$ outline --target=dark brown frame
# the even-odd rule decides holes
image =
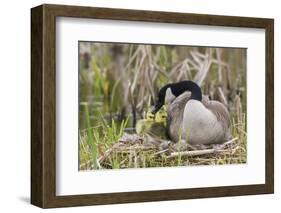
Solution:
[[[55,5],[42,5],[31,9],[31,119],[31,203],[42,208],[74,206],[139,202],[171,200],[197,198],[259,194],[274,193],[274,19],[207,15],[132,10],[101,8]],[[137,21],[170,23],[204,25],[237,27],[258,28],[265,29],[266,35],[266,133],[265,141],[266,143],[266,163],[265,172],[266,170],[265,184],[236,186],[228,186],[188,189],[179,189],[148,191],[115,193],[80,195],[56,196],[56,94],[56,78],[56,59],[55,55],[56,51],[56,17],[69,17]]]

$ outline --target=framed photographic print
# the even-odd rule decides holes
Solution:
[[[31,112],[31,203],[41,208],[153,201],[274,193],[274,23],[272,19],[146,11],[55,5],[42,5],[31,9]]]

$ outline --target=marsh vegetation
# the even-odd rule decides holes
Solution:
[[[216,48],[158,45],[121,44],[80,42],[79,47],[79,154],[80,170],[130,168],[162,167],[173,166],[231,164],[245,163],[247,159],[246,102],[246,49],[234,48]],[[202,87],[203,94],[208,96],[210,100],[218,100],[228,108],[231,116],[232,140],[220,145],[191,145],[178,140],[178,143],[171,142],[165,134],[165,109],[154,116],[150,115],[151,105],[155,102],[159,88],[168,83],[178,82],[187,79],[192,80]],[[142,125],[144,123],[150,125],[159,126],[156,132],[147,131]]]

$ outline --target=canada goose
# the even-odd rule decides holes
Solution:
[[[208,144],[221,143],[231,138],[230,121],[229,113],[224,105],[217,101],[210,101],[206,96],[202,96],[201,88],[193,81],[184,81],[172,84],[168,84],[161,88],[158,94],[158,99],[151,113],[156,113],[164,104],[168,104],[167,112],[168,116],[167,121],[168,135],[172,141],[177,142],[180,140],[185,140],[191,144]]]

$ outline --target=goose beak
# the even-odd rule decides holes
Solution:
[[[164,104],[162,104],[158,102],[157,104],[153,106],[151,113],[155,114],[156,113],[158,112],[163,105]]]

